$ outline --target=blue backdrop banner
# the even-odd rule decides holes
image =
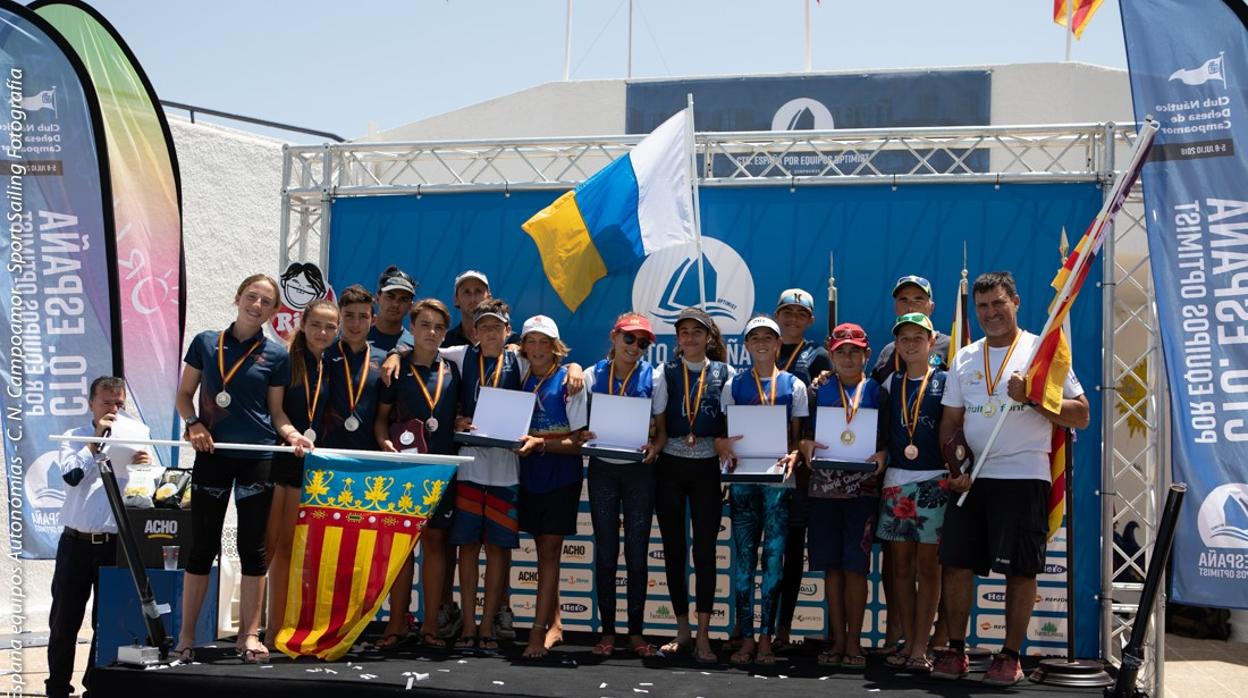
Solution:
[[[731,364],[749,365],[740,334],[752,312],[772,312],[781,290],[798,285],[819,298],[826,294],[828,251],[835,252],[840,320],[862,323],[876,352],[889,341],[894,314],[890,293],[897,278],[906,274],[925,275],[935,285],[937,327],[949,331],[964,240],[969,248],[971,276],[990,269],[1011,269],[1018,279],[1022,301],[1020,323],[1035,332],[1042,327],[1053,292],[1048,285],[1060,262],[1058,247],[1061,228],[1084,230],[1101,206],[1101,190],[1094,184],[986,185],[863,186],[704,188],[701,193],[707,292],[712,312],[726,336]],[[672,357],[674,313],[698,300],[694,250],[674,247],[649,256],[635,273],[611,275],[600,281],[576,313],[569,313],[545,279],[535,246],[518,226],[555,197],[554,191],[339,198],[332,204],[329,279],[335,289],[359,282],[371,288],[382,269],[393,262],[413,274],[420,283],[417,295],[451,299],[454,275],[469,267],[488,273],[493,293],[512,304],[515,325],[539,311],[555,318],[575,360],[587,366],[606,354],[609,329],[619,313],[632,309],[649,315],[660,339],[648,356],[654,362]],[[1061,533],[1050,548],[1049,565],[1040,579],[1043,594],[1029,633],[1030,650],[1060,652],[1065,638],[1065,536]],[[1098,289],[1089,286],[1073,312],[1074,369],[1091,395],[1100,376],[1101,312]],[[1094,495],[1100,479],[1099,401],[1093,398],[1093,422],[1076,443],[1075,507],[1082,522],[1098,521],[1100,506]],[[1003,578],[982,582],[970,641],[999,645],[1004,635]],[[565,554],[565,566],[586,579],[578,618],[591,626],[596,616],[592,582],[592,541],[586,514],[583,534],[568,541],[585,549]],[[1079,532],[1078,588],[1099,589],[1099,526],[1089,525]],[[823,633],[822,578],[808,577],[795,627],[799,633]],[[647,622],[664,629],[673,623],[661,581],[661,551],[656,530],[652,543],[654,596],[647,608]],[[1094,594],[1080,594],[1080,657],[1097,654],[1097,608]],[[873,641],[883,636],[882,596],[875,592],[866,637]],[[733,620],[725,589],[713,624],[726,630]],[[821,340],[829,329],[820,303],[816,321],[807,338]],[[528,569],[524,549],[516,557],[517,570]],[[725,531],[718,551],[726,558],[730,545]],[[517,615],[524,619],[524,598],[517,598]],[[532,582],[513,570],[513,582]]]
[[[114,320],[111,312],[116,288],[112,215],[96,99],[81,65],[59,35],[36,16],[14,3],[0,2],[0,72],[4,76],[0,125],[0,186],[4,188],[5,268],[0,273],[0,292],[6,317],[0,330],[0,343],[6,355],[0,365],[6,384],[2,418],[9,490],[10,554],[25,558],[54,558],[61,529],[59,514],[65,487],[56,463],[58,446],[46,437],[91,424],[87,390],[93,377],[120,373],[120,358],[113,355]]]
[[[1241,0],[1139,0],[1121,3],[1136,118],[1152,114],[1161,122],[1151,162],[1143,168],[1148,244],[1171,401],[1173,480],[1189,485],[1177,532],[1172,560],[1172,596],[1184,604],[1248,609],[1248,428],[1248,229],[1248,167],[1236,141],[1247,138],[1248,8]]]

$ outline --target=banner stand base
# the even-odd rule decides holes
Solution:
[[[1029,677],[1032,682],[1055,686],[1084,688],[1097,687],[1107,687],[1113,684],[1113,680],[1105,670],[1102,662],[1091,660],[1069,660],[1062,658],[1049,658],[1041,661],[1040,665]]]

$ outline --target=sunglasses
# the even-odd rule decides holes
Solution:
[[[861,330],[840,330],[833,332],[832,339],[837,340],[860,339],[866,339],[866,333]]]
[[[630,333],[624,333],[622,336],[622,341],[627,345],[637,344],[639,349],[642,351],[646,351],[651,346],[651,342],[649,339],[641,338],[634,334]]]

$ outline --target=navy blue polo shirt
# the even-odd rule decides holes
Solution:
[[[318,443],[323,432],[321,424],[328,399],[328,382],[323,361],[318,365],[317,359],[305,349],[301,358],[305,365],[306,387],[304,381],[294,382],[294,374],[293,367],[290,373],[291,381],[284,394],[283,408],[292,425],[302,433],[312,426],[316,429]],[[315,412],[309,421],[309,403],[315,404]],[[320,386],[320,395],[317,399],[318,382]],[[297,360],[292,356],[291,361]]]
[[[385,351],[369,345],[359,352],[353,352],[344,340],[328,348],[325,354],[325,366],[328,394],[321,398],[326,401],[324,416],[322,423],[323,435],[317,444],[332,448],[367,450],[378,450],[373,430],[379,395],[381,365],[385,358]],[[347,430],[344,425],[346,419],[353,414],[360,423],[359,428],[353,432]],[[358,393],[359,398],[352,412],[351,400],[348,396],[348,384]],[[362,371],[365,376],[362,390],[359,383]],[[367,360],[368,368],[363,368]]]
[[[465,348],[462,360],[462,373],[460,409],[462,415],[471,418],[475,413],[475,409],[481,386],[503,389],[519,390],[521,386],[522,376],[517,356],[514,352],[504,350],[501,356],[496,358],[488,358],[482,357],[479,345]],[[499,370],[497,386],[494,382],[495,370]],[[481,378],[483,368],[485,378]],[[501,360],[502,366],[498,368]]]
[[[943,410],[941,403],[947,376],[945,371],[934,369],[924,392],[915,427],[914,444],[918,449],[918,456],[914,461],[904,457],[904,450],[910,443],[910,437],[903,420],[902,382],[907,381],[904,407],[912,416],[923,378],[907,378],[905,372],[894,372],[887,383],[888,405],[886,440],[889,458],[888,467],[909,470],[944,470],[945,466],[940,447],[939,434],[939,425]]]
[[[201,372],[197,413],[200,420],[209,430],[215,442],[273,445],[277,440],[267,401],[269,387],[286,387],[290,381],[290,368],[287,350],[281,343],[267,340],[261,331],[241,342],[233,337],[233,322],[224,332],[223,350],[225,371],[229,372],[236,362],[251,350],[229,383],[230,405],[223,409],[214,401],[224,385],[218,364],[217,351],[221,331],[206,330],[198,334],[187,349],[184,360],[187,365]],[[232,458],[261,459],[271,458],[273,453],[217,449],[215,453]]]
[[[458,369],[454,363],[438,357],[432,366],[418,366],[410,359],[404,362],[398,378],[388,386],[381,386],[379,399],[380,403],[394,406],[391,415],[392,423],[403,422],[414,418],[426,421],[432,416],[437,418],[438,430],[431,432],[426,429],[425,438],[431,454],[454,455],[458,449],[453,440],[454,424],[458,409],[461,378]],[[423,383],[430,397],[438,396],[438,365],[446,366],[441,376],[442,389],[432,414],[427,400],[417,381]]]
[[[410,348],[414,343],[414,339],[409,330],[405,328],[398,334],[389,334],[383,332],[375,325],[370,328],[368,336],[368,341],[383,352],[383,361],[384,359],[384,353],[393,349],[400,343]]]
[[[832,371],[833,369],[827,350],[817,342],[804,341],[800,344],[783,344],[778,355],[777,367],[794,375],[807,386],[812,385],[812,379],[818,376],[824,371]]]

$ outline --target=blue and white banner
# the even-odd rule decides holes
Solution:
[[[1248,142],[1248,46],[1247,9],[1241,0],[1134,0],[1120,3],[1137,120],[1151,113],[1161,122],[1152,159],[1143,172],[1149,250],[1171,401],[1173,480],[1189,485],[1172,556],[1172,598],[1184,604],[1248,609],[1248,419],[1248,169],[1242,149]]]
[[[90,382],[99,375],[120,374],[120,356],[114,356],[116,267],[113,222],[98,105],[84,69],[63,39],[40,18],[12,2],[0,2],[0,185],[3,189],[4,264],[0,279],[4,318],[0,325],[1,369],[4,385],[0,423],[4,431],[4,451],[7,481],[7,521],[11,556],[38,559],[54,557],[61,528],[59,513],[65,489],[56,462],[58,446],[47,437],[92,422],[87,400]]]

